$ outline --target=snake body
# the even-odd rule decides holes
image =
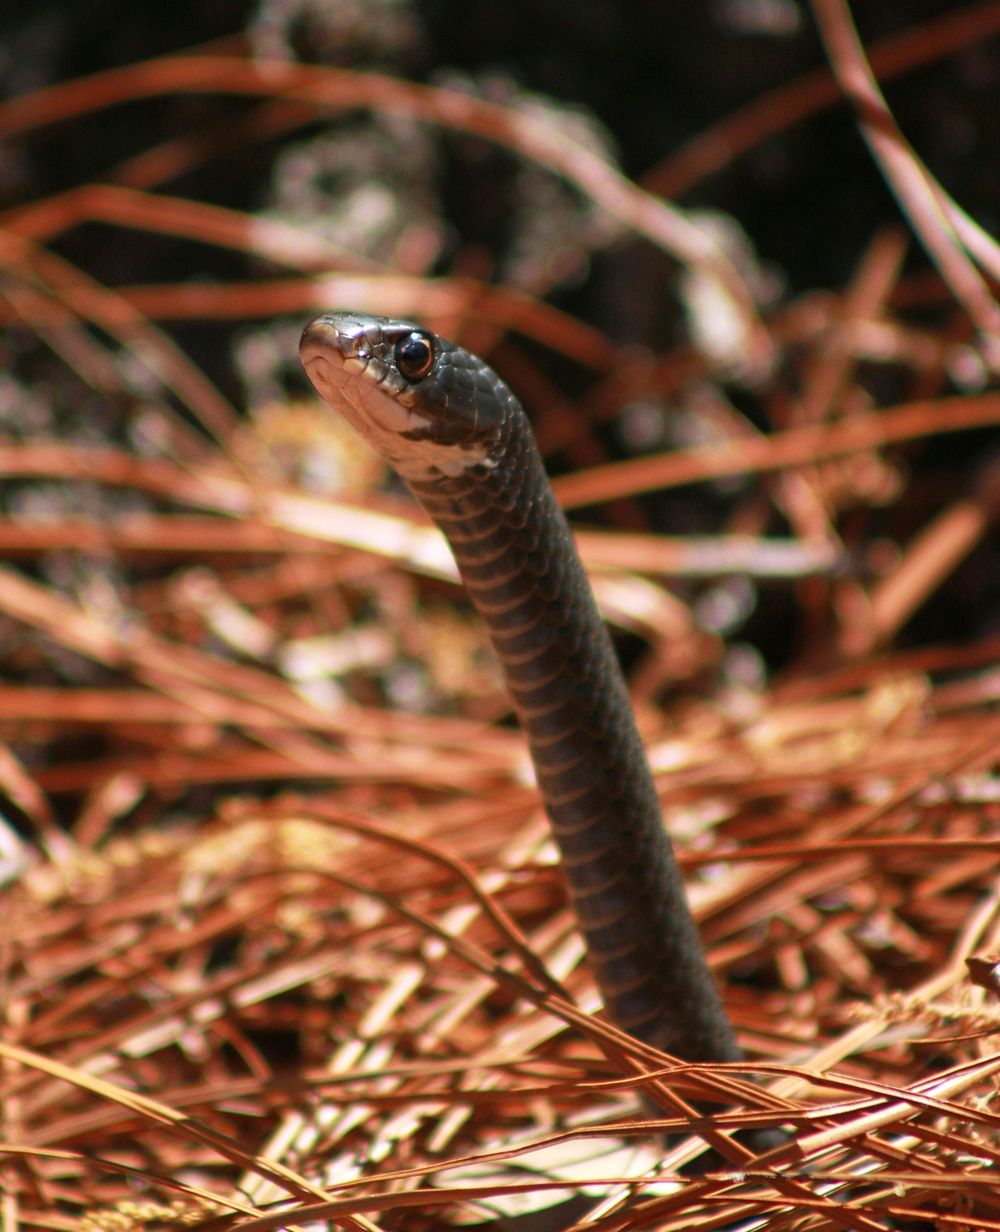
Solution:
[[[343,311],[320,315],[304,329],[300,357],[319,395],[353,424],[399,473],[448,540],[469,595],[489,633],[529,745],[539,785],[559,848],[566,882],[610,1020],[636,1037],[692,1061],[733,1061],[741,1056],[707,964],[687,900],[621,672],[563,513],[555,500],[526,415],[510,390],[479,357],[408,322]]]

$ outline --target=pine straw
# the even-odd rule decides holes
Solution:
[[[849,697],[821,689],[809,701],[773,703],[736,731],[702,713],[652,742],[653,756],[674,766],[664,781],[667,816],[690,834],[711,814],[717,828],[692,840],[693,896],[719,973],[766,972],[768,988],[730,989],[729,1006],[757,1061],[745,1067],[658,1067],[663,1061],[579,1015],[594,999],[532,792],[517,784],[517,742],[428,729],[427,740],[358,734],[340,750],[366,788],[340,787],[266,803],[247,794],[208,817],[63,851],[27,869],[11,902],[8,991],[7,1139],[29,1225],[70,1226],[52,1208],[104,1208],[134,1190],[166,1198],[215,1196],[221,1210],[258,1212],[281,1200],[282,1219],[255,1218],[253,1227],[361,1211],[372,1217],[413,1205],[427,1214],[473,1197],[556,1186],[531,1164],[529,1147],[566,1142],[570,1159],[597,1133],[590,1175],[609,1186],[609,1228],[629,1210],[663,1227],[704,1214],[705,1226],[763,1209],[821,1210],[852,1202],[846,1226],[874,1226],[887,1213],[960,1214],[972,1202],[984,1228],[996,1148],[996,1000],[972,981],[966,959],[996,953],[998,908],[995,752],[1000,723],[984,710],[980,689],[928,689],[916,671],[901,669]],[[635,1069],[661,1074],[662,1129],[683,1127],[677,1101],[735,1092],[756,1117],[720,1112],[714,1125],[784,1122],[796,1135],[760,1173],[737,1180],[720,1169],[661,1197],[613,1182],[635,1166],[620,1152],[605,1164],[606,1138],[649,1144],[652,1125],[619,1099]],[[87,821],[154,785],[145,774],[96,766]],[[115,723],[142,730],[126,699]],[[415,747],[431,772],[412,775]],[[677,1151],[663,1165],[670,1173],[690,1152]],[[767,1078],[760,1091],[742,1081],[752,1073]]]
[[[862,583],[834,526],[837,508],[863,499],[900,509],[907,492],[885,450],[1000,420],[998,396],[946,397],[947,375],[976,355],[960,314],[938,335],[916,328],[895,307],[921,291],[900,281],[901,241],[880,235],[845,293],[804,298],[762,323],[736,293],[749,372],[780,350],[793,367],[762,394],[774,431],[757,437],[734,415],[719,443],[579,472],[561,482],[566,503],[590,504],[674,484],[760,471],[794,533],[767,541],[754,495],[711,549],[704,541],[594,531],[580,537],[607,614],[651,645],[633,681],[643,725],[708,951],[750,1059],[741,1066],[680,1065],[602,1024],[522,746],[476,626],[448,606],[458,593],[447,553],[411,507],[368,490],[336,500],[302,494],[257,468],[274,443],[247,430],[147,314],[289,311],[347,301],[464,324],[481,346],[512,324],[594,367],[600,378],[581,408],[593,422],[611,418],[637,389],[674,393],[704,362],[690,352],[652,360],[621,353],[586,326],[514,292],[394,274],[307,279],[332,254],[194,201],[165,213],[149,170],[200,156],[182,142],[98,185],[8,217],[6,301],[96,390],[129,389],[120,354],[83,322],[144,350],[175,397],[228,442],[229,453],[206,449],[158,393],[170,448],[161,457],[55,437],[0,446],[8,480],[94,485],[160,503],[148,512],[4,521],[0,541],[20,565],[0,568],[0,613],[10,631],[0,788],[33,837],[4,849],[17,878],[6,900],[2,1108],[7,1220],[47,1229],[188,1226],[261,1230],[330,1219],[340,1226],[429,1228],[554,1206],[555,1226],[713,1228],[760,1216],[768,1226],[875,1229],[927,1220],[944,1229],[1000,1228],[997,971],[1000,930],[997,640],[895,654],[883,648],[987,531],[996,503],[992,469],[900,546],[891,566]],[[804,626],[827,626],[827,666],[790,671],[768,692],[739,689],[660,707],[664,682],[718,667],[725,649],[661,583],[693,569],[798,578]],[[214,221],[236,246],[283,255],[299,272],[279,285],[224,287],[101,288],[41,245],[82,218],[110,217],[127,187],[136,223],[171,234]],[[279,82],[244,61],[181,57],[9,106],[0,123],[9,132],[152,89],[220,88],[270,94],[261,128],[310,116],[345,75],[287,67]],[[511,112],[350,73],[371,104],[405,107],[541,157],[559,144]],[[567,144],[554,162],[607,208],[697,265],[668,211]],[[910,401],[874,409],[859,380],[860,365],[887,357],[912,372]],[[51,553],[94,553],[86,580],[59,590],[43,574]],[[783,1125],[785,1142],[757,1158],[729,1130]],[[575,422],[557,409],[539,427],[549,449],[566,442]],[[733,271],[710,256],[700,272],[733,288]],[[306,419],[306,443],[335,428]],[[788,417],[787,390],[798,386],[801,413]]]

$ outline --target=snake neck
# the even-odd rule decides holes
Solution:
[[[524,413],[518,407],[504,424],[498,463],[432,481],[407,478],[410,486],[449,541],[464,582],[494,646],[530,748],[538,782],[560,851],[567,883],[609,1017],[634,1036],[690,1060],[737,1060],[741,1056],[708,968],[661,815],[661,809],[620,669],[565,519],[554,498]]]

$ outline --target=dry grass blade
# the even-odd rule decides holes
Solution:
[[[390,113],[397,111],[497,142],[558,172],[625,226],[649,238],[681,260],[703,268],[731,297],[734,310],[742,315],[747,355],[759,375],[771,363],[770,344],[756,316],[753,300],[740,275],[711,235],[663,202],[645,194],[595,154],[550,125],[455,91],[431,88],[377,75],[205,55],[169,58],[105,73],[94,79],[60,86],[0,106],[0,136],[18,135],[92,109],[172,91],[201,91],[275,95],[325,109],[365,105]]]
[[[628,494],[758,471],[782,470],[818,460],[829,460],[860,454],[882,446],[902,443],[926,436],[991,427],[1000,422],[1000,396],[992,393],[977,397],[945,398],[890,408],[873,415],[844,422],[795,428],[754,441],[742,439],[618,463],[557,479],[555,484],[561,503],[567,508],[595,504]]]
[[[842,87],[857,109],[863,134],[919,235],[957,299],[961,301],[980,332],[984,353],[995,371],[1000,369],[1000,307],[970,258],[969,250],[980,249],[995,275],[1000,265],[998,245],[976,227],[972,245],[960,243],[957,232],[960,225],[968,237],[973,228],[957,221],[957,209],[940,184],[933,179],[899,131],[865,57],[845,0],[813,0],[813,7],[826,42],[832,67]]]
[[[747,105],[744,109],[698,135],[642,178],[647,190],[672,199],[683,195],[704,179],[721,171],[726,165],[783,130],[836,103],[841,96],[837,80],[828,68],[822,68],[784,85]],[[986,0],[935,16],[877,42],[868,48],[869,65],[879,81],[886,82],[928,62],[952,55],[958,50],[985,40],[1000,30],[1000,12],[993,0]]]

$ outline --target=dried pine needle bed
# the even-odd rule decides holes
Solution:
[[[591,207],[663,249],[730,298],[755,420],[697,351],[638,352],[525,292],[419,269],[356,259],[297,225],[159,191],[161,183],[212,160],[218,137],[182,134],[74,192],[29,201],[6,217],[0,307],[11,361],[0,445],[0,874],[2,878],[0,1140],[5,1227],[67,1232],[327,1226],[418,1230],[480,1224],[526,1229],[1000,1229],[1000,773],[1000,643],[987,616],[950,637],[899,635],[928,603],[965,609],[954,579],[990,539],[1000,480],[992,451],[1000,404],[985,358],[990,311],[949,274],[904,277],[901,235],[879,232],[843,290],[808,293],[759,313],[742,271],[698,258],[685,224],[531,106],[319,67],[212,54],[170,57],[22,97],[0,108],[0,134],[24,142],[51,123],[97,123],[108,106],[210,90],[253,100],[234,139],[249,147],[353,101],[380,116],[447,127],[558,172]],[[302,320],[344,300],[464,328],[470,345],[493,349],[536,412],[542,449],[570,463],[556,485],[568,507],[608,513],[579,537],[603,609],[623,641],[632,693],[707,949],[748,1057],[740,1066],[684,1066],[602,1022],[523,747],[496,669],[440,539],[288,373]],[[145,228],[151,244],[191,237],[281,268],[281,277],[105,286],[58,251],[80,223]],[[166,330],[166,321],[204,328],[243,320],[232,370],[271,394],[239,415]],[[611,463],[602,429],[655,402],[673,407],[690,437]],[[651,531],[638,499],[685,486],[718,518],[706,533],[667,536]],[[581,369],[587,392],[566,403],[514,330]],[[732,1130],[782,1124],[786,1143],[755,1159]],[[818,4],[836,70],[853,66],[834,4]],[[740,640],[755,603],[776,622],[767,655]],[[984,445],[973,461],[953,443],[971,433]]]

